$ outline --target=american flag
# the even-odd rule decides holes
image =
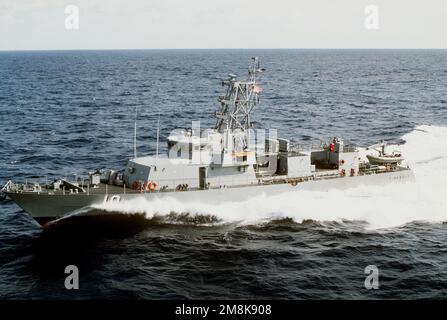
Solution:
[[[253,88],[253,92],[257,94],[262,92],[263,90],[260,86],[254,85]]]

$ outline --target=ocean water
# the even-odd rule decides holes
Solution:
[[[301,144],[315,144],[334,136],[340,136],[357,145],[366,146],[383,139],[401,149],[416,174],[416,184],[375,187],[362,186],[344,191],[290,193],[273,197],[260,196],[239,204],[231,203],[222,206],[188,205],[176,202],[136,201],[110,206],[99,205],[89,210],[106,210],[115,213],[116,219],[105,224],[81,223],[45,231],[11,201],[2,201],[0,208],[0,299],[161,299],[178,298],[233,299],[299,299],[316,298],[379,299],[447,298],[447,51],[424,50],[142,50],[133,51],[0,52],[0,184],[10,179],[26,181],[43,180],[59,176],[76,176],[97,168],[123,168],[132,153],[134,115],[138,108],[138,155],[154,153],[157,119],[161,113],[161,140],[173,129],[190,127],[192,120],[200,120],[203,128],[214,124],[213,113],[217,107],[216,97],[221,93],[220,80],[230,73],[245,76],[251,55],[259,56],[263,67],[267,69],[259,81],[263,89],[262,102],[254,114],[259,126],[278,129],[278,134]],[[79,267],[80,290],[66,290],[64,268],[71,263]],[[369,290],[364,287],[367,265],[376,265],[379,271],[379,290]]]

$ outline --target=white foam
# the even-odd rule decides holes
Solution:
[[[307,219],[319,221],[361,220],[367,222],[371,228],[385,228],[398,226],[414,221],[440,222],[447,220],[447,127],[427,126],[418,126],[415,130],[401,138],[407,142],[399,148],[415,172],[416,183],[400,184],[393,184],[381,186],[362,186],[344,191],[334,190],[327,192],[299,191],[268,197],[261,195],[241,203],[227,203],[223,205],[207,205],[199,203],[183,204],[174,199],[166,200],[153,200],[137,199],[125,202],[101,204],[97,208],[110,211],[122,212],[127,214],[144,212],[148,218],[158,215],[165,215],[171,212],[207,215],[213,215],[225,222],[238,222],[242,224],[251,224],[276,219],[288,217],[299,223]]]

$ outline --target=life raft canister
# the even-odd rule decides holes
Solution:
[[[158,186],[156,182],[153,181],[149,183],[148,186],[148,187],[150,191],[154,191],[156,190]]]

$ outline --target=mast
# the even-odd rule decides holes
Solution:
[[[222,86],[226,87],[226,94],[223,96],[219,96],[218,99],[221,105],[216,114],[217,121],[215,127],[219,132],[223,132],[226,129],[234,130],[239,129],[245,130],[251,128],[250,115],[253,110],[259,103],[259,96],[262,90],[256,83],[257,74],[265,70],[260,68],[259,59],[256,57],[252,57],[252,62],[249,68],[247,81],[238,81],[236,75],[232,74],[229,74],[227,80],[222,80]]]
[[[135,113],[134,130],[134,158],[137,158],[137,107],[135,107]]]
[[[158,112],[158,117],[157,132],[157,136],[156,140],[157,138],[156,145],[156,154],[155,165],[157,165],[159,150],[159,140],[160,124],[160,112]]]

